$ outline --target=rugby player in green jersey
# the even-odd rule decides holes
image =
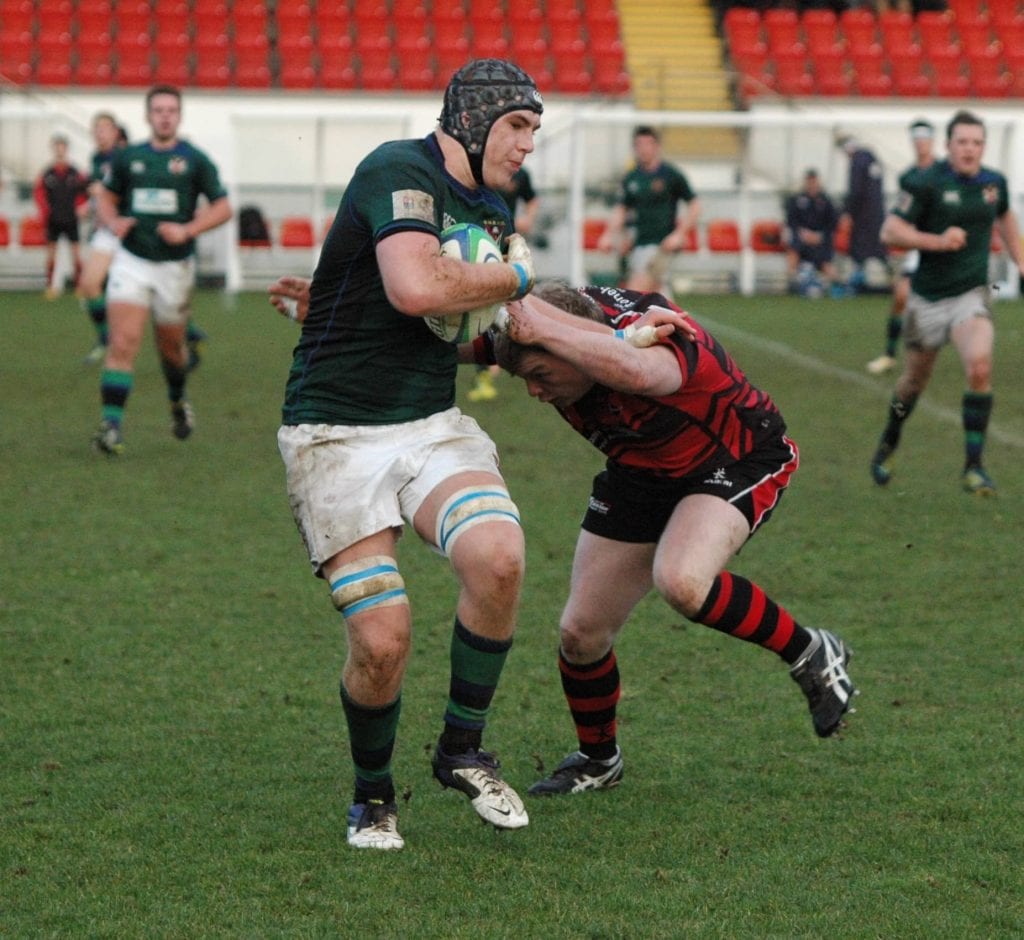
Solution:
[[[635,166],[622,179],[618,201],[597,246],[599,251],[610,251],[622,237],[627,221],[627,212],[631,213],[635,233],[628,251],[626,288],[641,291],[659,291],[671,297],[666,281],[671,255],[684,249],[691,231],[695,230],[700,214],[700,204],[685,175],[662,157],[660,138],[656,130],[648,125],[634,129],[633,140]],[[678,212],[679,202],[685,203],[685,211]]]
[[[919,265],[913,276],[904,316],[905,363],[889,407],[888,420],[870,467],[874,483],[885,486],[892,476],[892,456],[899,443],[903,426],[930,380],[939,351],[950,342],[959,354],[967,385],[962,400],[962,419],[965,436],[965,461],[961,479],[964,491],[984,496],[993,494],[997,488],[981,462],[993,402],[992,369],[994,334],[988,273],[993,227],[999,232],[1010,260],[1022,272],[1022,256],[1018,220],[1009,203],[1006,176],[981,164],[987,135],[982,120],[968,111],[957,111],[947,126],[947,158],[907,177],[896,208],[884,220],[881,235],[887,245],[921,252]]]
[[[450,563],[459,587],[451,639],[447,706],[432,763],[436,780],[467,795],[479,817],[501,829],[521,828],[529,822],[521,798],[501,777],[498,760],[482,748],[482,731],[515,630],[525,551],[517,510],[500,473],[494,444],[474,421],[454,407],[458,349],[429,330],[425,316],[458,313],[524,296],[533,285],[533,264],[521,235],[509,237],[507,263],[474,264],[440,255],[440,232],[457,223],[479,224],[503,247],[513,230],[508,208],[499,194],[532,151],[544,104],[532,79],[510,61],[474,60],[455,73],[446,90],[438,129],[424,138],[389,142],[377,147],[360,163],[346,189],[298,316],[303,323],[286,389],[278,443],[286,467],[288,496],[315,575],[326,580],[345,625],[348,647],[340,691],[355,779],[346,835],[350,846],[382,850],[401,849],[392,761],[398,725],[403,677],[410,653],[412,617],[398,558],[398,542],[406,525]],[[305,289],[304,279],[282,279],[282,283]]]
[[[181,119],[181,94],[175,87],[163,85],[153,87],[146,95],[146,117],[152,133],[147,141],[116,151],[97,201],[97,218],[121,242],[110,268],[107,288],[108,346],[101,378],[102,421],[93,441],[96,450],[113,456],[123,451],[122,416],[133,383],[134,363],[140,348],[147,318],[152,315],[158,351],[171,405],[172,433],[181,440],[193,432],[193,413],[184,393],[190,358],[186,338],[195,273],[195,240],[198,235],[223,224],[231,218],[231,207],[215,165],[207,155],[177,135]]]

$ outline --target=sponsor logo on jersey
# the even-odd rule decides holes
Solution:
[[[417,190],[406,189],[392,192],[392,213],[394,219],[413,219],[431,224],[434,224],[434,199],[431,194]]]
[[[960,192],[957,190],[946,190],[943,192],[942,199],[943,203],[949,205],[960,205],[961,201]]]
[[[141,174],[145,172],[146,168],[145,162],[140,160],[132,160],[130,166],[130,172],[133,174]]]

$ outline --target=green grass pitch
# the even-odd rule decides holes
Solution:
[[[0,937],[717,938],[1010,938],[1024,934],[1020,860],[1024,854],[1020,575],[1024,495],[1024,303],[997,305],[996,403],[986,462],[1001,491],[991,501],[960,493],[962,378],[952,350],[944,352],[931,387],[908,426],[889,489],[875,489],[866,471],[894,380],[867,376],[862,365],[880,352],[888,299],[686,298],[755,381],[777,398],[803,462],[777,514],[732,566],[757,581],[801,621],[834,629],[855,649],[850,671],[863,693],[842,737],[818,741],[799,691],[774,655],[684,621],[653,596],[640,605],[617,646],[623,681],[620,734],[627,761],[623,786],[608,792],[530,804],[530,828],[501,835],[480,824],[464,798],[433,783],[428,762],[444,708],[454,585],[446,564],[407,534],[399,549],[416,623],[395,764],[404,852],[354,853],[343,840],[350,776],[337,685],[343,650],[341,624],[323,585],[312,578],[288,509],[274,433],[296,328],[272,312],[262,295],[199,294],[195,319],[211,335],[204,363],[189,384],[198,427],[187,443],[171,437],[163,384],[148,338],[128,411],[123,459],[97,458],[87,446],[98,419],[98,370],[81,365],[92,329],[72,298],[45,304],[36,293],[0,296],[0,509]],[[494,403],[468,404],[472,369],[460,375],[460,403],[494,435],[527,532],[528,570],[519,629],[486,737],[521,792],[574,744],[555,666],[556,633],[576,532],[599,456],[507,375]]]

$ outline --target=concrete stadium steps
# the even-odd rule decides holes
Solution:
[[[635,105],[640,109],[662,110],[732,111],[734,107],[728,74],[722,65],[720,40],[715,30],[712,10],[705,0],[619,0],[618,6],[627,61],[632,80]],[[695,131],[684,128],[670,128],[662,135],[666,154],[688,157],[737,157],[741,143],[736,131],[723,128],[706,128]]]

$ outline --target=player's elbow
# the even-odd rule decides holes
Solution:
[[[438,297],[424,285],[409,282],[391,283],[385,282],[385,292],[389,303],[399,312],[412,316],[425,316],[437,312],[438,306]]]

